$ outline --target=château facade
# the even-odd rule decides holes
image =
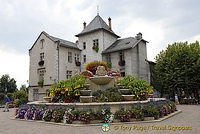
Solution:
[[[29,101],[43,100],[43,97],[46,96],[46,92],[50,89],[51,84],[55,83],[58,80],[64,80],[74,75],[74,73],[78,71],[78,73],[85,70],[85,66],[88,62],[93,61],[104,61],[111,64],[111,70],[118,70],[122,76],[129,75],[136,76],[136,77],[150,81],[150,77],[149,64],[147,61],[147,50],[146,45],[148,42],[143,39],[141,33],[138,33],[135,37],[121,38],[116,34],[114,32],[111,27],[111,18],[108,18],[108,26],[106,23],[98,14],[87,26],[85,22],[83,24],[83,31],[74,36],[78,37],[77,43],[75,43],[52,36],[43,31],[36,40],[32,46],[29,50],[30,61],[29,70]],[[43,86],[39,86],[41,82],[43,82]]]

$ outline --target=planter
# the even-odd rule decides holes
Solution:
[[[114,118],[113,123],[117,123],[122,121],[119,119],[115,119]]]
[[[77,65],[75,66],[80,66],[81,64],[82,63],[78,61],[74,63]]]
[[[154,120],[154,117],[144,117],[144,121],[149,121]]]
[[[40,61],[38,63],[39,66],[43,66],[44,64],[44,60]]]
[[[119,89],[120,93],[124,95],[130,95],[131,93],[132,92],[128,89]]]
[[[49,103],[50,103],[52,98],[50,97],[43,97],[43,99]]]
[[[92,102],[92,96],[80,96],[80,101],[83,103],[88,103]]]
[[[125,61],[123,60],[124,61],[119,61],[118,64],[120,66],[125,66]]]
[[[135,96],[136,95],[122,95],[124,98],[124,100],[129,101],[133,101]]]
[[[99,124],[103,122],[100,120],[92,120],[90,124]]]
[[[78,120],[76,120],[71,123],[73,124],[82,124],[84,123]]]
[[[80,94],[83,96],[90,96],[91,94],[91,90],[80,90]]]

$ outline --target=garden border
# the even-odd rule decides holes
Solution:
[[[20,121],[36,122],[43,123],[51,124],[56,125],[70,126],[74,127],[78,127],[93,126],[101,126],[102,124],[106,124],[105,123],[89,124],[68,124],[60,123],[50,122],[39,120],[32,120],[18,119],[14,117],[10,117],[10,119]],[[140,121],[128,122],[124,122],[110,123],[108,124],[113,125],[128,124],[132,124],[145,123],[149,123],[160,122],[165,120],[178,114],[182,112],[181,110],[179,110],[175,111],[175,112],[163,117],[158,119],[159,120],[144,121]]]

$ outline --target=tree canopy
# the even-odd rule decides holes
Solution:
[[[159,80],[162,86],[162,90],[166,93],[178,93],[179,91],[178,92],[179,89],[184,90],[187,95],[192,95],[190,94],[196,91],[200,88],[200,45],[198,41],[194,43],[182,42],[176,43],[176,42],[171,45],[168,45],[167,49],[165,51],[161,51],[156,57],[156,62],[155,69],[157,80]]]
[[[0,79],[0,91],[1,93],[5,93],[5,87],[7,87],[7,92],[9,93],[13,93],[15,91],[16,87],[17,87],[16,82],[14,78],[9,78],[11,77],[7,74],[3,75],[2,75]]]

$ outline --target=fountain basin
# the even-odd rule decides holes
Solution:
[[[98,85],[104,85],[109,83],[113,78],[109,76],[96,76],[94,77],[90,77],[89,79],[93,82]]]
[[[126,101],[133,101],[135,96],[136,95],[122,95]]]
[[[80,96],[80,101],[83,103],[87,103],[92,102],[92,96]]]
[[[90,96],[91,92],[91,90],[80,90],[80,94],[83,96]]]
[[[43,97],[43,99],[49,103],[51,102],[51,97]]]

